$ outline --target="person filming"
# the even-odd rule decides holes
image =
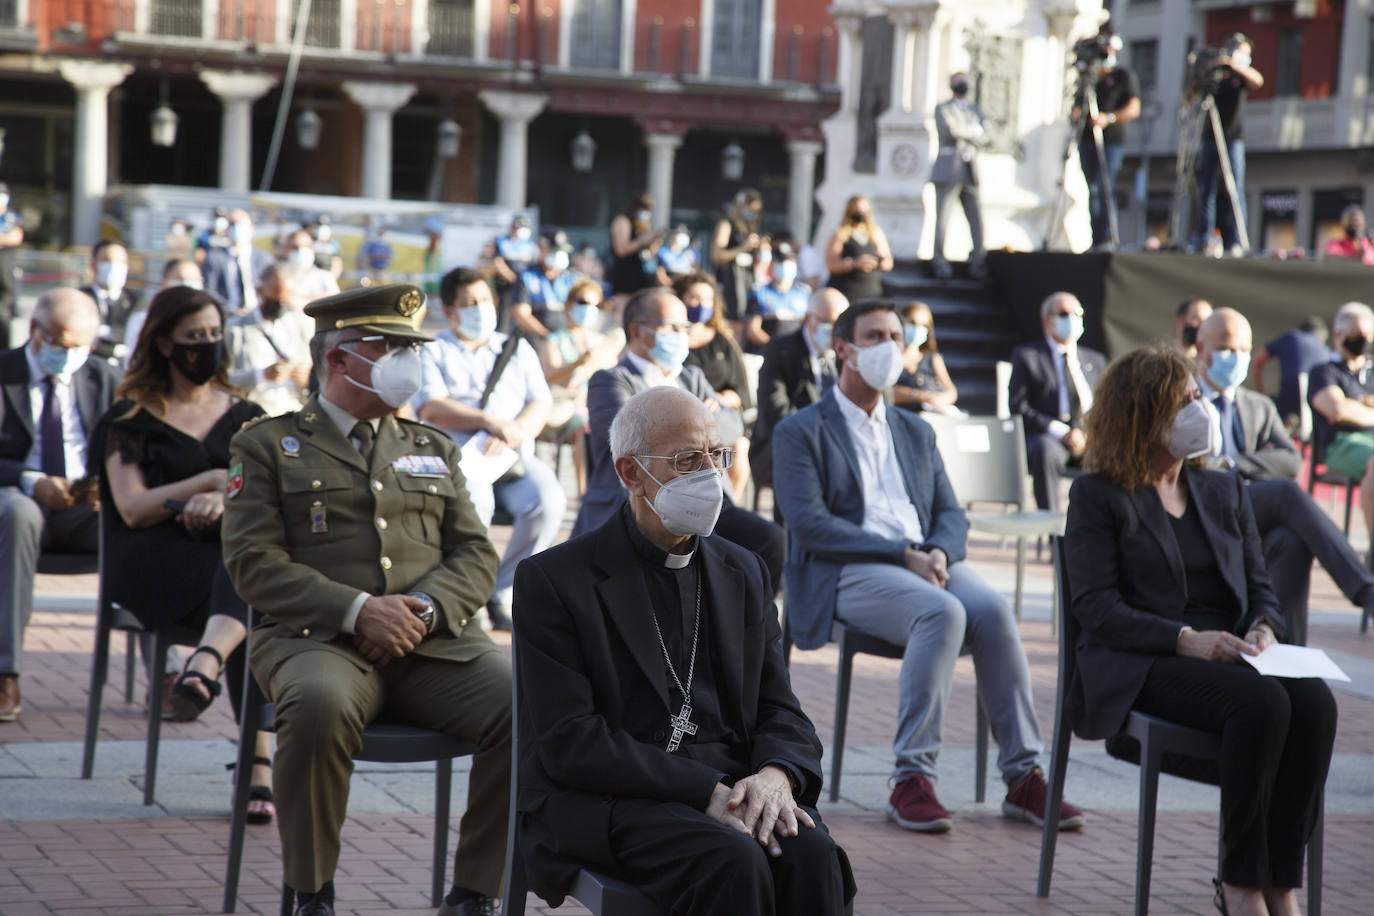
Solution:
[[[1111,191],[1124,157],[1125,132],[1124,125],[1138,118],[1141,112],[1138,80],[1131,70],[1118,64],[1116,54],[1122,44],[1109,25],[1104,25],[1097,44],[1101,54],[1101,64],[1095,81],[1091,82],[1086,78],[1073,113],[1073,120],[1082,126],[1078,147],[1082,171],[1088,186],[1093,248],[1100,251],[1114,245]],[[1086,93],[1093,91],[1096,104],[1096,115],[1092,116]],[[1100,130],[1100,147],[1096,135]]]
[[[1235,187],[1235,207],[1231,204],[1229,193],[1219,194],[1220,152],[1212,127],[1204,124],[1198,152],[1198,191],[1199,197],[1198,234],[1194,239],[1193,249],[1201,250],[1212,236],[1213,229],[1219,226],[1224,250],[1236,256],[1245,253],[1240,228],[1246,222],[1245,171],[1245,150],[1243,138],[1243,118],[1245,99],[1248,92],[1263,87],[1263,76],[1251,64],[1251,44],[1244,34],[1236,33],[1228,40],[1223,54],[1216,59],[1217,75],[1211,91]]]

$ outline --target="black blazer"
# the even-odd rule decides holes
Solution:
[[[622,513],[617,511],[600,529],[539,553],[518,565],[514,586],[520,706],[518,715],[520,839],[532,889],[556,907],[583,863],[609,860],[609,803],[616,799],[650,799],[704,808],[720,776],[715,767],[663,749],[671,701],[660,647],[651,619],[651,598]],[[787,761],[803,778],[795,798],[814,807],[821,787],[820,741],[793,693],[781,649],[781,632],[766,567],[757,555],[717,536],[700,538],[707,639],[700,650],[710,652],[722,711],[731,729],[748,741],[752,772],[771,760]]]
[[[1186,604],[1185,573],[1182,557],[1163,506],[1152,486],[1128,492],[1096,473],[1080,477],[1072,485],[1064,543],[1073,612],[1084,630],[1077,645],[1078,671],[1069,693],[1069,716],[1081,738],[1108,738],[1120,731],[1156,656],[1174,654]],[[1242,479],[1228,472],[1204,471],[1184,467],[1183,474],[1224,580],[1236,597],[1240,610],[1231,632],[1242,636],[1263,619],[1281,639],[1286,630],[1264,563],[1261,542]]]
[[[1239,445],[1243,453],[1236,458],[1237,471],[1248,480],[1297,477],[1302,460],[1286,431],[1273,399],[1244,388],[1237,388],[1235,406],[1239,417],[1243,440]]]
[[[780,422],[803,408],[819,401],[821,393],[811,367],[809,351],[803,329],[774,338],[766,345],[759,377],[756,401],[758,411],[751,435],[750,452],[751,474],[757,486],[772,486],[772,436],[774,427]]]
[[[1022,416],[1025,435],[1030,436],[1046,433],[1050,423],[1059,418],[1059,392],[1055,362],[1057,355],[1052,352],[1047,341],[1043,340],[1017,346],[1011,355],[1012,373],[1009,385],[1009,405],[1011,412]],[[1077,355],[1086,381],[1090,388],[1095,388],[1107,362],[1103,353],[1079,345]]]
[[[0,486],[18,486],[29,453],[32,449],[37,434],[33,419],[29,392],[30,374],[23,347],[0,352]],[[77,408],[88,438],[95,428],[96,423],[113,402],[115,390],[123,373],[93,355],[73,377]],[[100,456],[88,455],[89,462],[99,474]]]

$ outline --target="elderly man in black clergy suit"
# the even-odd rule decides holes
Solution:
[[[1248,375],[1252,343],[1251,326],[1242,314],[1230,308],[1218,308],[1200,325],[1196,341],[1201,390],[1217,407],[1222,429],[1222,462],[1249,482],[1248,492],[1263,545],[1265,561],[1285,619],[1289,643],[1305,644],[1307,607],[1312,559],[1316,556],[1350,602],[1363,608],[1362,625],[1374,614],[1374,579],[1339,529],[1294,480],[1302,462],[1270,398],[1239,386]]]
[[[1092,390],[1106,365],[1104,354],[1076,344],[1083,331],[1083,306],[1072,293],[1055,292],[1044,300],[1040,309],[1044,340],[1020,345],[1012,352],[1012,372],[1009,388],[1010,410],[1022,417],[1035,499],[1038,508],[1062,512],[1059,490],[1059,480],[1070,465],[1078,466],[1086,448],[1083,418],[1092,405]]]
[[[515,647],[519,693],[519,836],[533,890],[557,906],[579,868],[592,868],[635,884],[667,912],[678,914],[841,914],[854,894],[848,860],[826,831],[814,807],[821,788],[820,742],[790,687],[769,575],[760,557],[712,533],[723,499],[720,475],[732,458],[709,409],[690,393],[666,386],[637,394],[620,409],[610,435],[615,468],[630,499],[598,529],[523,561],[515,574]]]

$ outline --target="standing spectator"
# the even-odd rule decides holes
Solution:
[[[519,213],[513,220],[507,234],[496,239],[492,264],[495,272],[497,298],[503,303],[512,289],[518,284],[521,273],[536,266],[540,258],[540,250],[529,217]]]
[[[317,265],[317,256],[314,240],[304,228],[289,235],[285,260],[291,276],[289,286],[290,296],[285,300],[290,308],[299,308],[316,299],[336,294],[340,291],[338,283],[333,274]]]
[[[237,208],[228,214],[227,244],[210,248],[203,265],[205,289],[217,298],[231,315],[250,312],[257,307],[257,288],[262,274],[272,263],[271,254],[254,246],[254,225],[247,211]]]
[[[82,290],[95,300],[101,320],[97,342],[94,351],[97,356],[106,357],[119,356],[126,327],[130,318],[137,310],[137,299],[127,287],[129,272],[129,257],[124,245],[104,239],[92,248],[91,283]]]
[[[549,233],[541,243],[542,257],[521,272],[513,294],[512,320],[518,331],[540,340],[564,324],[564,304],[578,276],[571,268],[571,249],[564,232]]]
[[[1197,354],[1196,340],[1200,326],[1212,314],[1213,306],[1209,301],[1199,298],[1193,298],[1182,301],[1176,310],[1176,346],[1190,359],[1195,359]]]
[[[553,401],[537,355],[525,339],[496,332],[496,308],[489,285],[479,273],[460,267],[447,273],[441,284],[441,299],[448,328],[422,350],[422,386],[411,402],[420,419],[446,431],[463,450],[463,469],[477,514],[487,526],[497,505],[514,516],[514,528],[487,607],[493,628],[508,629],[515,567],[526,558],[548,547],[557,538],[567,501],[555,472],[534,455],[534,441],[545,427]]]
[[[968,223],[972,245],[968,266],[970,276],[980,280],[985,274],[983,234],[975,160],[978,150],[990,143],[980,109],[966,101],[971,84],[965,72],[957,72],[949,79],[953,98],[937,106],[934,113],[939,143],[938,155],[930,173],[937,203],[932,265],[936,278],[947,279],[952,276],[952,270],[944,255],[945,234],[954,199],[958,197]]]
[[[904,335],[903,370],[893,388],[893,400],[896,405],[918,412],[924,410],[943,414],[956,415],[961,412],[955,407],[958,393],[938,349],[933,326],[933,315],[929,306],[921,302],[910,302],[900,309]]]
[[[669,235],[666,242],[658,247],[656,256],[660,265],[670,281],[674,283],[682,277],[694,272],[700,268],[700,261],[698,253],[692,246],[691,234],[685,225],[678,225]]]
[[[385,237],[385,227],[378,223],[370,228],[367,239],[359,248],[357,261],[359,268],[371,275],[374,281],[380,280],[380,275],[389,270],[394,257],[394,250]]]
[[[313,322],[300,311],[287,305],[292,299],[293,271],[275,264],[264,273],[259,290],[259,304],[255,311],[229,319],[225,333],[230,384],[247,392],[248,399],[259,405],[270,417],[299,409],[308,397],[312,364],[308,343],[313,334]]]
[[[316,266],[328,271],[336,280],[342,275],[343,267],[339,243],[332,233],[332,223],[329,214],[320,214],[314,222],[305,226],[306,231],[310,233],[313,240],[316,256]]]
[[[756,189],[746,188],[737,192],[725,217],[718,221],[712,238],[711,259],[720,288],[724,291],[723,304],[726,319],[738,325],[743,322],[749,293],[754,287],[754,263],[762,242],[760,227],[763,207],[761,194]]]
[[[199,233],[196,238],[194,256],[195,260],[203,267],[211,251],[220,248],[226,248],[230,246],[229,231],[229,210],[224,207],[216,207],[213,212],[211,221],[208,227]]]
[[[838,290],[852,303],[863,299],[882,297],[882,274],[892,270],[893,258],[885,235],[874,221],[871,204],[863,195],[856,195],[848,199],[845,208],[845,220],[833,233],[827,248],[826,267],[830,274],[827,285]]]
[[[179,217],[172,220],[167,233],[164,237],[164,250],[169,258],[180,258],[189,257],[191,253],[191,241],[187,223],[185,219]]]
[[[39,296],[30,321],[30,338],[22,347],[0,352],[0,574],[7,584],[0,591],[0,722],[14,721],[22,711],[19,680],[24,632],[32,610],[34,580],[39,554],[44,549],[96,554],[98,541],[98,517],[93,506],[77,498],[81,489],[72,485],[88,473],[88,439],[101,415],[112,402],[120,374],[104,360],[89,358],[100,320],[91,298],[79,290],[59,288]]]
[[[192,257],[170,259],[164,265],[161,286],[161,290],[174,286],[186,286],[196,290],[203,290],[203,278],[200,267]],[[131,353],[136,345],[147,315],[147,309],[143,308],[130,316],[124,331],[123,343],[127,351]]]
[[[588,277],[603,285],[603,293],[606,292],[605,275],[605,267],[596,248],[590,245],[585,245],[573,255],[571,265],[573,270],[580,275]]]
[[[675,290],[685,306],[690,324],[688,335],[689,350],[683,365],[698,367],[714,390],[719,403],[743,414],[752,409],[752,398],[742,352],[720,310],[716,308],[717,288],[713,276],[697,271],[679,280]],[[741,435],[727,443],[736,450],[733,462],[726,472],[731,484],[733,498],[738,502],[743,501],[745,487],[750,475],[749,440],[741,428]]]
[[[623,209],[613,218],[609,228],[612,257],[609,274],[611,289],[619,308],[627,297],[640,289],[660,285],[658,277],[659,268],[654,253],[664,238],[664,231],[654,231],[652,224],[654,202],[646,192],[636,192],[631,195]]]
[[[1083,87],[1073,109],[1072,120],[1082,124],[1078,145],[1079,161],[1089,192],[1089,207],[1094,251],[1109,250],[1113,244],[1111,228],[1115,204],[1112,198],[1115,179],[1124,158],[1125,124],[1140,117],[1139,81],[1131,70],[1118,64],[1116,53],[1123,44],[1109,23],[1103,25],[1100,34],[1109,37],[1104,49],[1100,72],[1093,86],[1098,116],[1090,118],[1085,94],[1088,87]],[[1096,137],[1098,130],[1102,141],[1099,149]]]
[[[1216,112],[1221,124],[1225,150],[1233,175],[1242,226],[1246,220],[1246,195],[1245,191],[1246,159],[1243,135],[1243,116],[1247,94],[1264,86],[1263,76],[1252,66],[1251,45],[1244,33],[1234,33],[1226,43],[1226,52],[1215,63],[1224,73],[1213,89]],[[1220,153],[1209,127],[1204,129],[1197,153],[1199,214],[1192,248],[1199,250],[1212,237],[1213,229],[1219,225],[1224,249],[1235,257],[1243,253],[1234,211],[1227,193],[1220,181]]]
[[[747,312],[745,339],[751,352],[760,352],[774,336],[792,333],[798,329],[806,313],[811,291],[797,281],[799,270],[794,248],[789,245],[780,243],[774,247],[774,255],[770,264],[768,282],[755,287],[751,292]]]
[[[1332,358],[1328,343],[1329,332],[1325,323],[1319,316],[1311,316],[1303,321],[1296,329],[1285,332],[1269,342],[1254,355],[1250,371],[1250,385],[1257,393],[1264,394],[1263,369],[1271,358],[1279,361],[1280,384],[1278,393],[1273,396],[1280,415],[1290,434],[1297,430],[1300,416],[1299,376],[1305,373],[1309,375]]]
[[[6,183],[0,182],[0,344],[8,348],[10,320],[15,317],[14,306],[17,299],[17,293],[15,284],[13,250],[23,243],[24,233],[17,214],[10,207],[10,190]]]
[[[1360,206],[1352,204],[1344,208],[1341,214],[1342,237],[1329,240],[1323,251],[1324,257],[1355,260],[1359,260],[1366,265],[1374,265],[1374,242],[1367,236],[1365,214]]]

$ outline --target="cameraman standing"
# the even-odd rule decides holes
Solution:
[[[1228,41],[1222,54],[1216,60],[1217,74],[1212,93],[1235,185],[1237,203],[1242,224],[1246,221],[1245,168],[1245,148],[1242,136],[1245,98],[1249,91],[1260,88],[1264,82],[1262,75],[1251,64],[1251,44],[1243,33],[1235,33]],[[1197,234],[1191,247],[1199,251],[1204,249],[1218,223],[1218,201],[1223,200],[1219,223],[1224,249],[1233,256],[1242,256],[1244,252],[1234,210],[1223,188],[1218,187],[1220,163],[1218,147],[1210,125],[1204,124],[1198,154],[1198,186],[1200,205]]]
[[[1073,121],[1083,124],[1078,147],[1081,167],[1088,186],[1093,250],[1109,250],[1114,244],[1111,229],[1112,188],[1124,157],[1125,125],[1140,116],[1141,108],[1137,78],[1130,69],[1118,65],[1116,55],[1122,40],[1105,24],[1095,42],[1101,62],[1096,81],[1092,85],[1098,112],[1096,118],[1089,118],[1082,90],[1072,115]],[[1101,159],[1095,135],[1095,128],[1101,131]],[[1089,79],[1086,72],[1082,78]]]

